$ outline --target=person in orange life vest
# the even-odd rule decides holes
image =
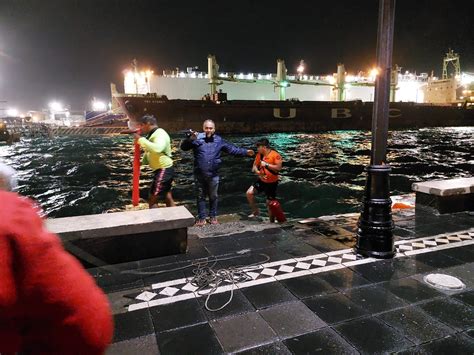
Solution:
[[[58,237],[46,230],[35,206],[30,200],[8,190],[12,190],[16,184],[10,170],[0,163],[0,350],[0,354],[85,354],[96,355],[103,354],[112,340],[113,330],[113,322],[110,308],[107,298],[76,259],[64,250]]]
[[[248,189],[246,194],[252,213],[249,217],[251,218],[259,216],[260,212],[255,201],[255,195],[259,193],[265,193],[267,200],[267,205],[271,201],[276,199],[277,187],[278,187],[279,173],[282,168],[282,157],[278,152],[271,148],[268,139],[261,139],[256,143],[257,147],[257,154],[252,169],[253,172],[258,175],[258,180]],[[268,209],[269,216],[272,223],[276,220],[269,207]]]

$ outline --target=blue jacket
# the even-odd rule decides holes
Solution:
[[[201,174],[207,176],[217,176],[219,168],[221,164],[221,150],[229,154],[239,156],[247,156],[247,149],[237,147],[227,142],[218,135],[214,134],[211,138],[206,138],[205,133],[199,133],[195,140],[187,139],[183,140],[181,144],[181,149],[185,151],[193,149],[194,157],[194,172],[197,174]]]

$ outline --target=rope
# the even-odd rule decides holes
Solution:
[[[271,258],[263,253],[258,255],[263,257],[264,260],[254,263],[246,265],[233,266],[228,268],[223,268],[215,270],[215,267],[218,262],[240,258],[249,254],[247,250],[239,255],[225,258],[207,258],[195,261],[187,265],[180,267],[158,271],[142,271],[126,270],[121,272],[125,274],[144,275],[156,275],[169,272],[184,270],[191,267],[195,267],[192,271],[194,276],[186,281],[199,288],[195,291],[202,296],[206,296],[205,307],[208,311],[215,312],[223,309],[232,302],[235,288],[237,283],[254,280],[248,273],[252,271],[257,270],[261,267],[261,264],[268,262]],[[208,305],[210,300],[217,290],[222,284],[229,284],[232,286],[228,300],[222,305],[216,308],[212,308]],[[207,293],[202,291],[209,288]]]
[[[243,266],[236,266],[214,270],[215,262],[211,267],[198,265],[198,267],[193,270],[194,276],[189,282],[194,286],[199,288],[195,291],[201,295],[206,295],[205,308],[209,311],[213,312],[221,310],[231,303],[233,299],[236,283],[254,280],[248,273],[248,272],[259,269],[261,264],[268,262],[271,258],[265,254],[258,254],[266,259],[256,263]],[[230,294],[228,299],[222,306],[215,308],[210,308],[209,303],[211,297],[223,283],[231,284]],[[203,290],[210,287],[210,290],[206,293],[202,293]]]

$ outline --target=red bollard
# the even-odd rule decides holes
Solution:
[[[276,219],[279,223],[281,223],[286,222],[286,218],[281,206],[281,205],[278,200],[271,200],[268,204],[270,210],[272,214]]]

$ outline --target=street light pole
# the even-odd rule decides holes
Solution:
[[[375,91],[372,118],[371,164],[366,168],[367,178],[362,209],[358,224],[356,251],[361,255],[378,258],[392,258],[395,254],[393,235],[393,222],[391,212],[391,204],[389,183],[390,167],[386,163],[386,158],[389,112],[390,90],[390,82],[392,66],[392,57],[394,24],[395,0],[379,0],[379,11],[377,41],[377,65],[378,73],[375,84]]]

